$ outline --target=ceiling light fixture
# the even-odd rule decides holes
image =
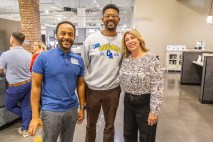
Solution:
[[[211,0],[211,5],[209,13],[207,17],[207,23],[209,24],[213,24],[213,15],[211,13],[213,0]]]
[[[57,17],[57,20],[60,21],[62,20],[62,17]]]
[[[47,10],[45,10],[45,13],[48,14],[50,12]]]

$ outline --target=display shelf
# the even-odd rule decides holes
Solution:
[[[182,51],[185,50],[186,50],[186,45],[167,45],[166,48],[166,59],[165,63],[167,72],[170,71],[181,71],[182,57]]]

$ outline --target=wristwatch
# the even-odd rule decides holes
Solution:
[[[79,106],[79,109],[81,109],[85,110],[86,108],[86,106]]]

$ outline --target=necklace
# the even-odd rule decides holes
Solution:
[[[112,42],[112,41],[116,40],[118,34],[117,31],[114,35],[110,36],[106,35],[103,30],[101,31],[100,31],[103,36],[104,36],[107,41],[107,44],[110,46]]]
[[[104,36],[106,39],[108,43],[109,44],[111,44],[115,39],[116,41],[117,36],[110,37],[108,36]]]
[[[110,36],[105,33],[104,33],[103,29],[102,31],[100,31],[102,35],[109,37],[113,37],[117,36],[118,33],[116,32],[112,35],[110,35]]]

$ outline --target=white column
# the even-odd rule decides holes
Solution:
[[[77,8],[78,24],[78,28],[85,28],[86,26],[86,18],[85,15],[86,17],[85,8]]]

